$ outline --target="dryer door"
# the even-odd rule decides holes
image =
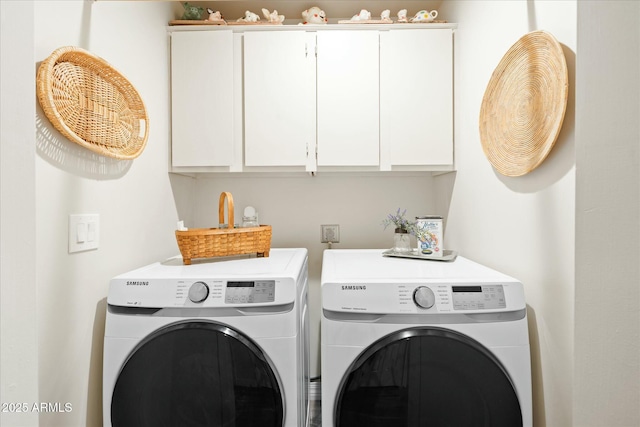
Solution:
[[[115,427],[235,426],[282,426],[284,414],[283,394],[277,377],[269,361],[256,344],[238,332],[226,326],[210,322],[197,321],[172,324],[147,337],[131,354],[121,370],[114,388],[111,410],[111,423]]]
[[[518,399],[510,378],[496,357],[480,344],[466,336],[456,332],[438,328],[422,327],[398,331],[376,342],[363,352],[350,368],[339,387],[334,414],[334,425],[340,427],[364,426],[371,427],[413,427],[417,426],[444,427],[511,427],[522,426],[522,415]]]

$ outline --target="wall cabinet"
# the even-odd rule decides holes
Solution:
[[[451,32],[446,30],[405,30],[380,32],[380,127],[381,169],[388,170],[393,167],[419,165],[453,165],[453,42]]]
[[[339,26],[242,30],[172,31],[172,165],[175,170],[185,167],[194,171],[337,171],[451,170],[453,166],[453,27],[437,28],[348,28]],[[194,120],[216,126],[211,135],[202,135],[202,126],[188,127]],[[208,81],[214,86],[193,85],[192,80]],[[203,52],[211,53],[210,58],[203,58]]]
[[[305,32],[260,31],[244,33],[244,147],[246,166],[299,166],[306,167],[309,159],[308,153],[315,145],[315,75],[314,34]]]
[[[214,32],[177,32],[172,34],[171,41],[171,130],[172,140],[171,149],[172,163],[173,167],[210,166],[231,166],[233,162],[233,143],[234,139],[233,116],[233,81],[234,77],[233,56],[233,33],[229,31],[218,31]]]
[[[379,51],[378,32],[369,30],[351,31],[337,31],[317,32],[318,49],[317,63],[317,166],[379,166]]]

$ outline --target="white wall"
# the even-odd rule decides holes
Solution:
[[[440,14],[459,25],[455,35],[455,94],[456,176],[446,175],[436,178],[436,189],[440,193],[439,200],[452,189],[445,238],[448,246],[466,256],[518,278],[524,283],[528,306],[534,390],[534,421],[536,426],[572,426],[572,411],[574,254],[575,142],[574,130],[575,101],[576,1],[447,1],[440,7]],[[523,177],[507,178],[495,172],[483,153],[479,136],[479,113],[483,95],[492,72],[511,45],[528,32],[542,29],[551,32],[562,45],[567,60],[570,78],[569,101],[562,131],[549,157],[538,169]]]
[[[637,2],[598,2],[558,1],[445,1],[439,9],[441,18],[460,23],[456,35],[456,172],[435,178],[309,177],[254,179],[215,178],[198,181],[166,173],[168,150],[168,56],[165,21],[175,18],[173,2],[1,1],[2,70],[2,223],[2,401],[71,402],[71,414],[41,414],[41,426],[100,426],[101,353],[106,291],[109,278],[122,271],[176,253],[173,229],[178,217],[202,226],[217,221],[215,204],[220,191],[231,190],[240,209],[250,203],[259,207],[263,221],[274,225],[274,246],[307,246],[310,250],[316,328],[319,308],[319,223],[341,223],[342,243],[334,247],[387,247],[392,236],[378,227],[380,217],[399,206],[408,208],[410,215],[427,212],[447,214],[446,244],[466,256],[509,273],[525,283],[528,297],[534,374],[535,426],[639,425],[638,404],[638,197],[638,102],[626,95],[638,94]],[[509,46],[528,30],[547,29],[563,44],[570,70],[570,98],[562,134],[550,156],[540,168],[525,177],[509,179],[494,173],[481,151],[477,127],[480,104],[489,76]],[[56,48],[70,43],[87,48],[115,65],[135,84],[148,105],[152,131],[147,149],[138,160],[123,163],[97,158],[68,142],[51,128],[38,106],[35,126],[31,124],[35,106],[21,103],[34,95],[35,64]],[[67,218],[70,213],[100,213],[102,226],[101,247],[96,251],[70,255],[66,251]],[[601,271],[584,243],[601,217],[608,218],[614,242],[622,242],[628,251],[608,253]],[[36,425],[38,416],[34,413],[15,416],[2,414],[1,425]],[[594,50],[576,65],[577,33],[583,45],[595,42]],[[625,63],[610,80],[610,61]],[[602,286],[616,288],[603,302]],[[607,126],[599,126],[600,113],[607,113]],[[602,33],[599,24],[618,31]],[[582,81],[576,74],[593,69]],[[610,347],[615,349],[614,364],[610,364]],[[616,142],[614,151],[600,142]],[[318,360],[316,339],[314,351],[316,374]],[[585,108],[603,103],[603,110]],[[398,187],[417,197],[399,194]],[[18,220],[26,227],[11,228]],[[609,52],[610,43],[622,47]],[[613,271],[616,283],[606,280]],[[607,83],[617,82],[612,93]],[[584,109],[576,109],[576,96]],[[34,52],[22,47],[34,44]]]
[[[70,403],[73,409],[68,413],[47,413],[40,416],[41,426],[100,426],[102,417],[101,392],[102,350],[107,291],[110,277],[173,254],[178,250],[173,232],[178,217],[172,189],[181,195],[189,192],[190,180],[167,175],[169,145],[169,60],[167,22],[174,17],[170,2],[37,1],[35,7],[35,59],[40,62],[59,46],[72,45],[84,48],[106,60],[127,77],[137,89],[145,102],[149,116],[150,134],[147,146],[141,156],[131,161],[119,161],[97,155],[65,139],[51,125],[38,105],[36,121],[36,219],[39,361],[39,401]],[[67,252],[68,216],[76,213],[95,213],[100,215],[100,246],[97,250],[71,254]]]
[[[35,134],[33,126],[35,88],[34,83],[35,75],[33,50],[24,47],[33,45],[33,2],[9,2],[1,1],[0,6],[0,38],[2,57],[0,64],[0,166],[0,190],[3,198],[0,207],[0,232],[1,238],[0,255],[1,292],[0,299],[0,380],[0,403],[32,403],[38,401],[37,308],[35,303],[37,295],[33,264],[36,252],[35,209],[35,179],[34,174]],[[17,427],[38,425],[38,415],[28,406],[26,414],[23,407],[15,407],[0,411],[0,425]]]
[[[260,223],[273,226],[272,247],[306,247],[309,251],[309,305],[311,336],[311,376],[320,375],[320,280],[322,253],[328,246],[321,242],[321,224],[340,224],[340,243],[333,244],[332,248],[390,248],[393,243],[393,230],[389,228],[385,231],[381,223],[388,213],[393,213],[399,208],[407,210],[407,218],[428,214],[438,214],[434,203],[433,178],[429,175],[403,175],[387,176],[364,174],[319,173],[315,178],[304,174],[285,176],[279,174],[256,177],[234,176],[201,178],[197,180],[194,221],[188,227],[210,227],[218,224],[218,199],[221,191],[230,191],[234,199],[236,215],[235,222],[241,222],[242,210],[250,204],[258,210]]]
[[[640,420],[640,217],[640,2],[590,1],[578,3],[578,44],[576,94],[576,193],[576,257],[574,422],[575,426],[639,426]]]

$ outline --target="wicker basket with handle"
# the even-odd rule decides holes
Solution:
[[[257,253],[257,256],[268,257],[271,243],[272,227],[268,225],[261,225],[257,227],[239,228],[234,228],[234,206],[232,194],[228,192],[222,192],[219,201],[219,224],[225,223],[224,216],[225,199],[227,203],[228,221],[229,228],[215,228],[191,229],[184,231],[176,230],[176,238],[183,259],[183,263],[187,265],[191,264],[191,260],[197,258],[206,258]]]

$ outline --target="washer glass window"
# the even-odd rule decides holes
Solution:
[[[261,350],[249,339],[229,327],[210,322],[180,322],[163,328],[145,339],[132,353],[119,374],[112,397],[111,418],[113,427],[133,426],[137,427],[216,426],[222,427],[269,426],[283,426],[284,409],[281,388],[273,369]]]
[[[522,426],[522,416],[519,401],[509,376],[495,356],[475,340],[454,331],[436,328],[415,328],[396,332],[369,346],[352,365],[340,385],[334,414],[336,427],[366,426],[371,427],[412,427],[416,426],[445,427],[511,427]]]

